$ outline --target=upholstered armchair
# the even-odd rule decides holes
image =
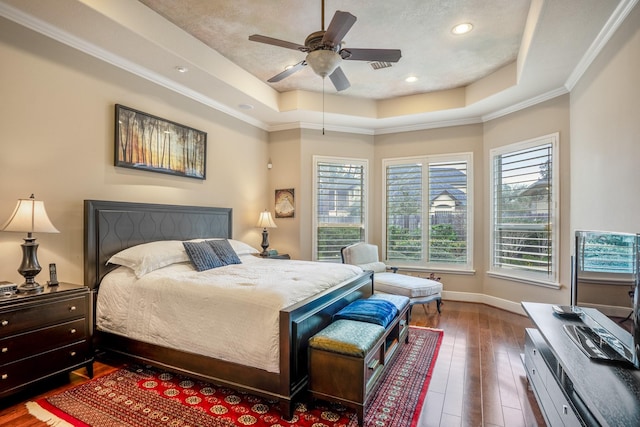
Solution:
[[[341,248],[342,262],[348,264],[356,265],[366,270],[370,270],[374,271],[374,291],[376,292],[400,295],[409,296],[411,305],[420,304],[427,304],[435,300],[438,313],[440,313],[442,303],[441,299],[442,283],[436,280],[428,279],[397,273],[398,268],[392,267],[388,268],[383,262],[379,261],[378,252],[378,246],[362,242],[360,242]]]

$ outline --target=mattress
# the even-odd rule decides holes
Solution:
[[[112,333],[153,344],[212,357],[276,373],[279,373],[279,314],[280,310],[354,278],[362,272],[361,268],[352,265],[288,260],[263,259],[252,255],[241,255],[242,264],[230,265],[201,272],[195,271],[190,263],[178,263],[151,272],[138,279],[129,268],[120,267],[109,273],[101,282],[98,294],[96,310],[96,328],[100,331]]]

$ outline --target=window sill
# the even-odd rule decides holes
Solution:
[[[399,272],[403,272],[404,271],[421,273],[428,272],[440,273],[464,275],[475,275],[476,271],[473,269],[458,269],[443,267],[438,267],[436,266],[432,267],[410,266],[406,266],[390,263],[386,263],[387,268],[397,267]]]
[[[562,286],[557,282],[552,282],[539,279],[517,276],[509,274],[492,271],[488,271],[487,275],[491,277],[513,281],[531,285],[539,286],[559,290]]]

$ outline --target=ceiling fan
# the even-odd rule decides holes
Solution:
[[[324,0],[322,0],[322,30],[311,33],[306,39],[304,45],[256,34],[249,36],[249,40],[296,50],[307,53],[306,58],[297,64],[274,76],[267,81],[271,83],[280,81],[309,65],[316,74],[324,78],[328,75],[337,91],[341,91],[350,87],[349,81],[340,67],[341,60],[375,61],[386,62],[398,62],[402,52],[398,49],[377,49],[343,48],[343,38],[358,19],[348,12],[336,11],[326,31],[324,29]]]

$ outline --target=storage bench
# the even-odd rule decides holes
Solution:
[[[336,320],[309,340],[309,392],[313,398],[336,402],[356,410],[359,425],[363,424],[364,416],[367,406],[380,381],[385,369],[398,353],[401,341],[408,342],[409,308],[409,298],[396,295],[377,294],[370,297],[368,301],[380,300],[392,303],[397,309],[397,315],[385,326],[360,320],[344,319]]]

